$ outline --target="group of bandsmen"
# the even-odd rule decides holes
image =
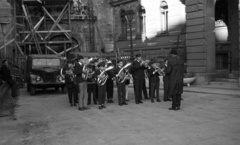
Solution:
[[[172,106],[168,110],[179,110],[181,103],[181,95],[183,92],[183,84],[184,64],[182,60],[177,56],[177,52],[174,48],[170,53],[170,57],[165,59],[163,64],[159,65],[159,63],[153,59],[149,61],[144,61],[140,54],[136,54],[134,60],[125,64],[123,60],[117,60],[116,64],[113,64],[111,60],[102,58],[85,58],[79,54],[75,61],[69,60],[67,61],[67,65],[63,68],[62,73],[65,77],[65,81],[68,89],[69,102],[71,106],[78,106],[78,110],[82,110],[80,111],[91,109],[87,106],[89,106],[93,100],[93,104],[98,104],[100,109],[106,108],[105,102],[113,103],[114,86],[114,82],[116,82],[118,98],[118,103],[120,106],[127,105],[128,97],[128,86],[131,80],[133,83],[135,99],[135,103],[139,104],[143,103],[143,93],[144,95],[144,99],[150,99],[152,103],[156,102],[161,102],[159,94],[160,79],[159,75],[163,75],[164,89],[164,94],[163,101],[172,101]],[[149,93],[147,93],[146,84],[146,78],[150,79],[149,80]]]

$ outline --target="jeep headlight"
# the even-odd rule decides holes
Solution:
[[[32,84],[33,83],[39,83],[43,82],[43,80],[40,76],[31,74],[30,76]]]
[[[63,77],[59,75],[57,78],[57,81],[60,82],[65,83],[65,81],[64,77]]]
[[[41,77],[40,76],[36,76],[36,78],[35,78],[37,82],[41,81]]]

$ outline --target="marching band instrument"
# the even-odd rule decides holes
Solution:
[[[127,67],[131,65],[131,63],[127,63],[126,65],[122,67],[116,76],[116,81],[119,83],[123,83],[127,77],[128,77],[126,73],[123,72],[123,70],[127,68]]]
[[[97,79],[97,83],[99,86],[103,86],[106,82],[108,77],[108,75],[104,73],[114,68],[113,66],[108,66],[110,67],[107,67],[104,71],[100,73],[99,77]]]
[[[94,58],[89,58],[87,61],[87,63],[86,61],[83,67],[82,79],[83,78],[85,80],[87,80],[88,76],[89,78],[90,73],[89,68],[88,70],[87,65],[91,64],[90,63],[93,59]]]

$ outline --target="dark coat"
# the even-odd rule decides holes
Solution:
[[[156,70],[152,67],[151,67],[146,71],[148,72],[149,82],[160,82],[159,73],[158,72],[154,73],[152,73]]]
[[[16,83],[15,82],[12,77],[11,75],[11,71],[10,70],[6,65],[2,65],[1,68],[1,70],[0,71],[2,80],[7,82],[10,86],[12,86]]]
[[[146,67],[141,65],[140,62],[136,61],[133,61],[132,63],[131,70],[132,76],[134,80],[138,80],[145,79],[145,74],[144,69],[145,71]]]
[[[170,73],[168,73],[169,71],[169,67],[168,63],[167,66],[165,64],[163,68],[164,68],[164,72],[163,81],[169,81],[170,77]]]
[[[182,94],[183,92],[183,85],[184,69],[184,62],[180,58],[176,56],[177,57],[174,57],[170,58],[168,65],[168,67],[165,72],[165,73],[170,75],[170,93],[171,95]]]
[[[75,64],[74,71],[75,75],[76,73],[76,77],[77,83],[81,83],[85,81],[82,76],[83,70],[83,63],[81,66],[77,61]]]

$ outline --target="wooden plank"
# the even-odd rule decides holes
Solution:
[[[59,55],[59,54],[50,47],[48,46],[45,47],[54,53],[54,54]]]
[[[16,40],[14,39],[12,39],[5,43],[5,46],[4,45],[0,47],[0,49],[3,49],[4,47],[10,44]]]
[[[65,6],[59,15],[56,21],[47,10],[43,7],[42,7],[45,13],[51,18],[54,23],[50,29],[49,31],[51,31],[57,26],[62,30],[64,30],[59,24],[60,21],[63,17],[66,12],[66,7],[67,9],[68,5],[65,5]],[[45,41],[51,34],[51,32],[49,32],[44,39]],[[64,33],[68,39],[71,39],[69,35],[67,34],[69,33]]]
[[[25,56],[21,48],[16,41],[14,41],[20,53],[24,56]]]
[[[71,50],[76,48],[80,46],[78,45],[73,46],[75,47],[71,47],[67,49],[66,50],[65,52],[65,50],[57,54],[62,55],[66,52],[67,52],[71,51]]]
[[[35,31],[35,33],[49,33],[47,32],[56,33],[68,33],[72,31],[70,30],[53,30],[51,31]],[[31,33],[31,31],[19,31],[19,33],[26,33],[24,34],[28,33]]]

